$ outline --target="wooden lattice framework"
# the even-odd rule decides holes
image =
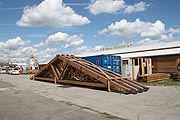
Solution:
[[[110,92],[110,91],[114,91],[126,94],[133,93],[137,93],[146,91],[150,88],[144,86],[139,83],[124,78],[120,75],[112,71],[107,70],[96,65],[83,59],[74,56],[70,56],[58,55],[55,57],[39,71],[35,74],[33,75],[33,79],[38,80],[48,81],[52,81],[56,83],[62,83],[79,85],[96,87],[105,88]]]

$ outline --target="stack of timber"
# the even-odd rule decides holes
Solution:
[[[148,82],[152,82],[165,80],[169,78],[169,75],[164,73],[159,73],[155,74],[147,74],[139,77],[139,81]]]
[[[33,79],[37,80],[48,81],[52,81],[56,83],[61,83],[78,85],[96,87],[104,88],[108,90],[110,93],[110,91],[117,92],[125,94],[134,94],[143,92],[148,91],[149,88],[144,86],[139,83],[124,78],[120,75],[112,71],[108,70],[107,70],[96,65],[83,59],[72,56],[57,55],[57,56],[53,58],[50,62],[43,67],[40,71],[33,75]]]

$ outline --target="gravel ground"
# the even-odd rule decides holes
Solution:
[[[21,118],[23,120],[39,120],[50,119],[55,120],[61,117],[63,118],[60,120],[67,120],[84,119],[91,120],[117,119],[117,117],[132,120],[180,120],[180,87],[161,87],[155,86],[150,88],[148,92],[132,95],[125,95],[117,93],[102,91],[98,90],[72,86],[67,86],[45,82],[39,81],[35,81],[28,79],[32,76],[26,75],[21,75],[17,76],[0,74],[0,97],[1,95],[0,104],[0,112],[0,120],[21,120],[17,118]],[[16,119],[12,115],[16,116],[17,112],[18,114]],[[37,116],[34,118],[30,116]],[[10,114],[12,117],[8,117]],[[12,112],[7,112],[10,110]],[[13,117],[15,119],[10,119]],[[20,108],[17,110],[15,109]]]

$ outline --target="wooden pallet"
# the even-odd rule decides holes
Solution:
[[[148,82],[153,82],[158,81],[165,80],[169,78],[169,75],[164,73],[156,73],[158,74],[154,74],[144,75],[139,77],[139,81]]]

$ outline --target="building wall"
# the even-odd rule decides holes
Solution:
[[[161,56],[157,56],[151,57],[152,59],[153,70],[152,68],[153,73],[173,73],[177,72],[177,66],[176,62],[177,58],[180,58],[180,54],[175,54],[177,55],[171,55]]]

